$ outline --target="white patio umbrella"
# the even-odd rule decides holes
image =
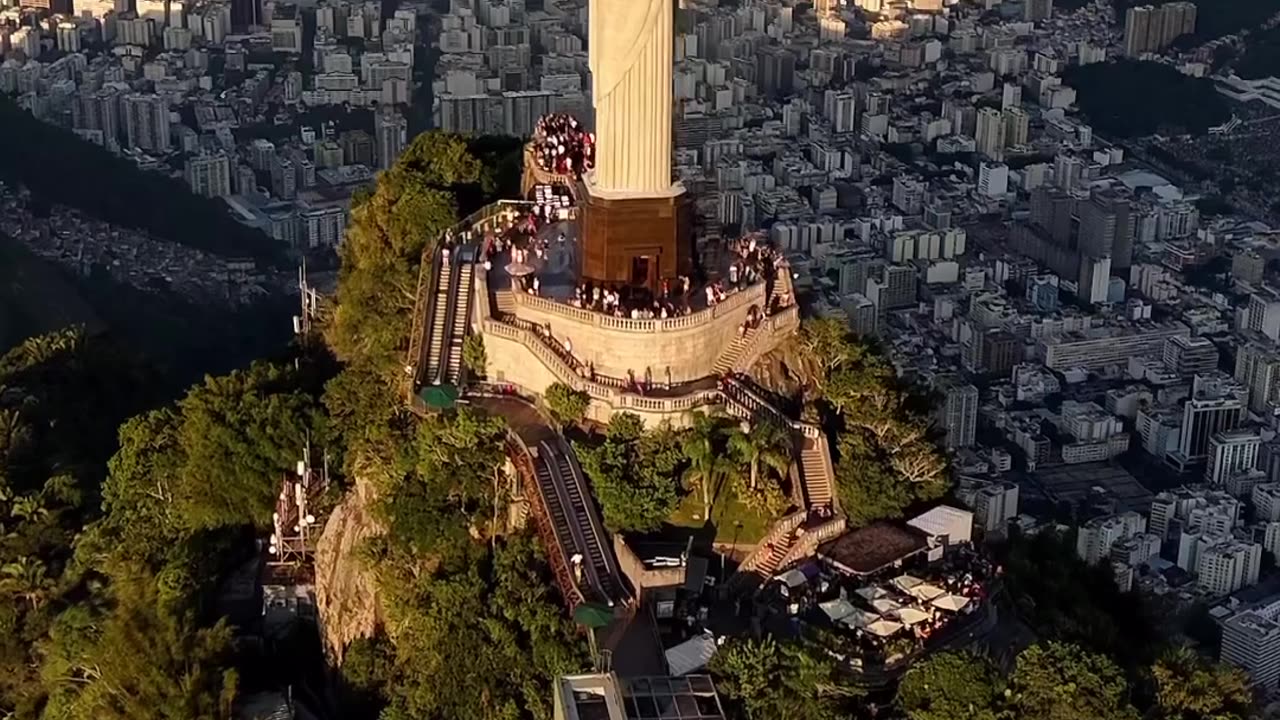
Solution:
[[[941,609],[955,612],[961,610],[969,604],[970,599],[963,596],[949,594],[933,600],[932,605]]]
[[[930,614],[916,608],[910,607],[900,609],[896,614],[896,619],[907,625],[913,625],[931,619]]]
[[[865,628],[881,618],[877,615],[867,611],[855,608],[853,613],[840,619],[839,623],[850,628]]]
[[[856,590],[855,593],[869,602],[882,598],[888,597],[890,593],[878,586],[866,586]]]
[[[832,622],[839,621],[855,613],[858,610],[846,600],[842,598],[835,599],[826,601],[819,604],[820,609],[827,615]]]
[[[907,593],[911,591],[911,589],[924,583],[924,581],[916,577],[910,575],[904,574],[892,580],[892,584],[902,592]]]
[[[929,601],[946,594],[944,589],[930,583],[923,583],[912,588],[908,591],[912,596],[924,601]]]
[[[878,636],[887,637],[897,633],[904,627],[901,623],[889,620],[881,619],[866,625],[866,630]]]
[[[887,615],[900,609],[901,605],[897,602],[888,598],[881,598],[871,602],[870,605],[875,611],[883,615]]]

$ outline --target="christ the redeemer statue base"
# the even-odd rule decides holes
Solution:
[[[692,235],[693,209],[689,196],[681,185],[675,184],[665,193],[634,193],[603,190],[595,187],[589,175],[583,180],[579,189],[582,273],[585,278],[612,284],[647,287],[656,290],[661,280],[691,273],[693,241]]]

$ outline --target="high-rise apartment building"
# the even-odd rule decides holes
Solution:
[[[1004,156],[1004,121],[1002,113],[998,110],[989,107],[980,109],[977,114],[975,137],[976,150],[991,159],[996,160],[1002,160]]]
[[[1247,329],[1261,334],[1274,341],[1280,339],[1280,291],[1268,285],[1251,294],[1245,317],[1245,325]]]
[[[407,142],[407,122],[403,115],[394,111],[379,112],[375,119],[375,148],[377,167],[384,170],[390,168],[400,156]]]
[[[939,415],[939,425],[946,431],[945,444],[948,449],[953,449],[972,446],[975,440],[979,399],[978,389],[974,385],[962,382],[953,376],[939,378],[935,388],[944,396]]]
[[[193,194],[211,198],[229,196],[231,192],[231,161],[225,153],[220,152],[212,154],[202,154],[189,157],[186,161],[185,170],[185,178]]]
[[[1222,624],[1222,636],[1220,660],[1240,668],[1248,673],[1255,686],[1264,693],[1274,692],[1280,679],[1280,595],[1276,595],[1255,606],[1242,611],[1226,619]]]
[[[1133,243],[1133,229],[1129,198],[1116,191],[1107,190],[1094,192],[1088,202],[1080,203],[1078,208],[1079,226],[1079,252],[1085,257],[1099,257],[1108,256],[1112,258],[1111,267],[1118,271],[1126,270],[1131,266]]]
[[[1257,465],[1259,452],[1262,443],[1259,433],[1251,429],[1238,429],[1216,433],[1210,438],[1205,479],[1212,487],[1221,485],[1234,474],[1255,469]]]
[[[1132,57],[1147,52],[1157,52],[1166,48],[1177,38],[1195,31],[1197,11],[1196,5],[1192,2],[1171,2],[1158,6],[1146,5],[1129,8],[1126,14],[1125,27],[1125,53]]]
[[[1004,537],[1009,521],[1018,515],[1018,484],[1006,482],[995,482],[979,480],[972,480],[962,477],[956,496],[974,510],[974,525],[981,529],[984,535],[989,538]]]
[[[169,152],[171,141],[171,133],[169,111],[165,99],[160,95],[135,93],[124,96],[122,107],[128,148],[160,153]]]
[[[1039,22],[1051,19],[1053,12],[1053,0],[1025,0],[1024,5],[1024,20],[1028,22]]]
[[[1146,518],[1135,512],[1126,512],[1119,514],[1095,518],[1083,524],[1079,529],[1077,536],[1077,555],[1088,564],[1096,564],[1110,557],[1111,551],[1116,542],[1146,532]]]
[[[1005,109],[1002,114],[1004,123],[1004,143],[1006,147],[1016,147],[1025,145],[1029,142],[1030,130],[1030,115],[1023,109],[1015,106]]]
[[[1219,358],[1218,351],[1212,341],[1204,337],[1174,336],[1165,342],[1162,358],[1166,369],[1184,378],[1190,378],[1198,374],[1210,373],[1217,369]]]
[[[1223,540],[1201,550],[1197,571],[1197,584],[1201,589],[1214,596],[1226,595],[1257,583],[1260,569],[1262,549],[1259,544],[1233,540]]]
[[[1255,511],[1255,519],[1261,522],[1280,522],[1280,482],[1269,482],[1254,487],[1251,498]]]
[[[1197,375],[1193,382],[1193,395],[1185,402],[1182,427],[1178,450],[1168,455],[1167,459],[1183,472],[1192,465],[1207,459],[1210,442],[1216,433],[1240,428],[1247,416],[1246,406],[1247,390],[1233,382],[1226,382],[1204,375]]]
[[[765,46],[757,51],[756,81],[758,92],[768,97],[783,97],[792,93],[796,69],[796,57],[791,51],[785,48],[773,46]]]
[[[348,165],[360,164],[371,168],[375,167],[374,144],[373,139],[363,130],[344,131],[340,136],[339,141],[342,147],[344,163]]]

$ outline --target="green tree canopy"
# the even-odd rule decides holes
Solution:
[[[223,623],[200,629],[183,610],[161,600],[153,578],[139,575],[120,578],[113,586],[114,608],[99,620],[74,611],[58,627],[67,635],[60,637],[42,672],[54,691],[44,717],[77,720],[229,720],[238,682],[231,664],[231,629]]]
[[[999,675],[985,658],[962,652],[944,652],[929,657],[911,668],[903,678],[898,690],[898,703],[910,720],[996,720],[1002,717],[1003,683]]]
[[[364,366],[390,381],[402,373],[424,251],[433,248],[441,233],[455,222],[459,210],[455,192],[459,187],[480,183],[487,177],[484,167],[468,150],[467,142],[459,136],[430,131],[414,138],[395,165],[381,174],[375,191],[355,199],[345,242],[340,246],[341,267],[337,311],[327,336],[341,359]]]
[[[680,447],[680,436],[668,426],[646,432],[640,417],[629,413],[618,413],[613,416],[605,432],[604,440],[598,444],[578,443],[574,445],[584,471],[590,480],[601,509],[605,524],[612,531],[649,531],[658,529],[677,507],[681,497],[679,478],[683,457]]]
[[[1046,720],[1137,720],[1138,714],[1129,702],[1127,684],[1119,668],[1108,658],[1067,643],[1052,642],[1030,647],[1019,655],[1011,681],[1018,717]]]
[[[1165,652],[1150,669],[1156,690],[1156,709],[1159,717],[1169,720],[1236,720],[1248,717],[1252,703],[1249,676],[1241,670],[1209,661],[1188,648],[1182,647]]]
[[[855,526],[879,519],[899,517],[910,503],[939,497],[946,489],[946,461],[929,437],[927,420],[912,408],[908,394],[898,385],[886,361],[851,336],[845,326],[832,319],[807,320],[801,327],[799,348],[814,377],[814,390],[833,413],[832,423],[840,427],[837,444],[836,483],[843,509]]]
[[[589,407],[590,397],[586,392],[576,390],[565,384],[557,382],[548,386],[543,396],[547,411],[555,422],[562,426],[570,426],[582,421]]]
[[[851,702],[863,693],[839,676],[834,659],[818,647],[803,641],[781,642],[770,637],[762,639],[733,639],[719,649],[713,659],[710,667],[722,695],[740,708],[746,720],[842,720],[850,716]]]

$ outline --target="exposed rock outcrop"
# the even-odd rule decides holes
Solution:
[[[366,540],[383,532],[373,513],[373,505],[376,499],[375,484],[358,472],[355,486],[332,512],[317,545],[315,560],[315,581],[317,608],[326,652],[335,663],[340,663],[346,647],[354,640],[373,635],[382,623],[383,614],[375,575],[365,564],[360,551]]]
[[[780,396],[794,401],[801,399],[806,389],[813,387],[818,372],[805,357],[797,342],[792,340],[765,354],[749,369],[749,374],[756,383]]]

